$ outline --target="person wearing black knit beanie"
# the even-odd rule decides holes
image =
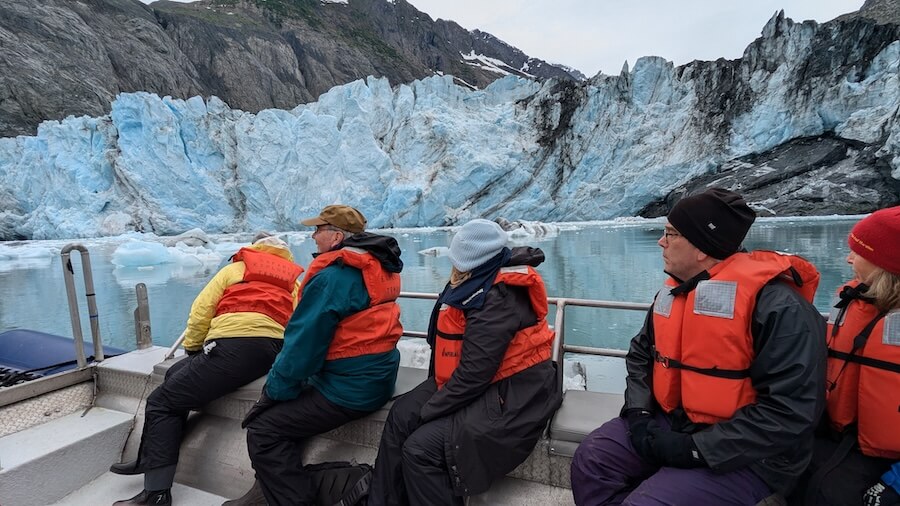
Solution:
[[[667,217],[670,224],[697,248],[715,259],[721,260],[738,251],[746,235],[756,218],[756,214],[738,193],[719,188],[713,188],[699,194],[681,199],[672,209]]]
[[[667,280],[657,295],[641,329],[631,343],[626,362],[625,404],[619,416],[590,433],[577,448],[571,466],[571,486],[577,506],[604,504],[755,504],[765,499],[780,500],[789,493],[811,458],[814,425],[824,406],[825,372],[824,321],[811,303],[820,277],[814,266],[802,258],[770,251],[742,251],[742,243],[757,215],[738,193],[713,187],[701,193],[683,198],[672,208],[659,241]]]

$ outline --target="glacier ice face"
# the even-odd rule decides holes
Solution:
[[[0,237],[45,239],[114,235],[134,230],[172,236],[193,228],[215,233],[269,229],[286,231],[300,228],[299,219],[316,215],[325,204],[344,203],[360,208],[373,228],[453,225],[477,217],[548,221],[595,220],[634,215],[647,203],[734,158],[770,149],[794,138],[830,133],[881,147],[878,152],[900,180],[900,28],[854,23],[794,23],[779,13],[738,61],[695,62],[678,68],[658,57],[643,58],[617,76],[599,75],[584,83],[548,81],[541,83],[510,75],[477,92],[455,85],[451,76],[437,76],[392,88],[386,79],[369,78],[333,88],[317,101],[291,110],[263,110],[256,114],[231,109],[218,98],[177,100],[141,92],[119,94],[108,116],[44,122],[35,136],[0,139]]]

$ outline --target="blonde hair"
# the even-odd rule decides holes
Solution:
[[[460,285],[471,277],[471,271],[465,272],[459,271],[456,267],[452,267],[450,279],[450,284],[452,288],[454,288]]]
[[[888,311],[900,308],[900,275],[894,274],[879,267],[875,266],[875,270],[865,284],[869,287],[863,295],[874,300],[874,304],[880,311]]]

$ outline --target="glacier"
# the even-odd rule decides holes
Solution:
[[[647,203],[735,158],[764,151],[793,139],[830,133],[878,147],[878,156],[888,163],[892,179],[900,179],[900,27],[890,25],[877,27],[866,22],[795,23],[778,12],[738,61],[694,62],[678,67],[658,57],[644,57],[615,77],[601,74],[583,83],[553,80],[542,82],[508,76],[479,91],[455,85],[451,76],[438,76],[392,87],[386,79],[370,78],[335,87],[317,101],[288,110],[264,110],[254,114],[234,109],[215,97],[178,100],[142,92],[119,94],[106,117],[75,117],[41,123],[36,135],[0,139],[0,239],[51,239],[109,236],[135,231],[174,236],[196,227],[210,234],[267,229],[287,232],[301,228],[298,221],[333,203],[353,204],[367,216],[370,228],[449,226],[477,217],[554,222],[597,220],[636,215]]]

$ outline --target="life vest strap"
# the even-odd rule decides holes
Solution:
[[[851,353],[842,352],[829,348],[828,353],[829,356],[838,359],[884,370],[896,373],[900,373],[900,364],[857,355],[851,352]]]
[[[843,433],[840,443],[829,457],[815,473],[811,476],[804,499],[804,506],[815,506],[817,503],[817,493],[821,488],[829,474],[843,462],[850,453],[857,441],[857,435],[855,430],[848,430]]]
[[[729,379],[733,379],[737,380],[746,378],[750,376],[750,368],[737,370],[729,369],[723,369],[715,367],[711,368],[702,368],[693,366],[672,358],[664,356],[654,349],[654,360],[660,363],[666,368],[680,369],[719,378]]]
[[[829,356],[840,359],[844,361],[834,380],[827,385],[827,391],[831,392],[837,387],[837,383],[849,363],[853,362],[883,369],[885,368],[870,364],[865,364],[856,358],[863,359],[874,362],[880,362],[884,364],[895,365],[891,363],[869,358],[861,357],[855,354],[865,346],[871,333],[877,324],[886,314],[885,312],[879,312],[860,332],[853,340],[853,347],[849,353],[837,351],[828,346],[827,350]],[[835,322],[833,329],[832,338],[837,334],[838,326]],[[841,293],[842,301],[845,293],[850,287],[845,286]],[[841,307],[841,318],[847,307]],[[888,368],[886,370],[897,372],[898,371]]]
[[[447,333],[440,330],[436,328],[435,333],[437,336],[447,340],[452,340],[456,341],[463,340],[465,334],[459,333]]]

